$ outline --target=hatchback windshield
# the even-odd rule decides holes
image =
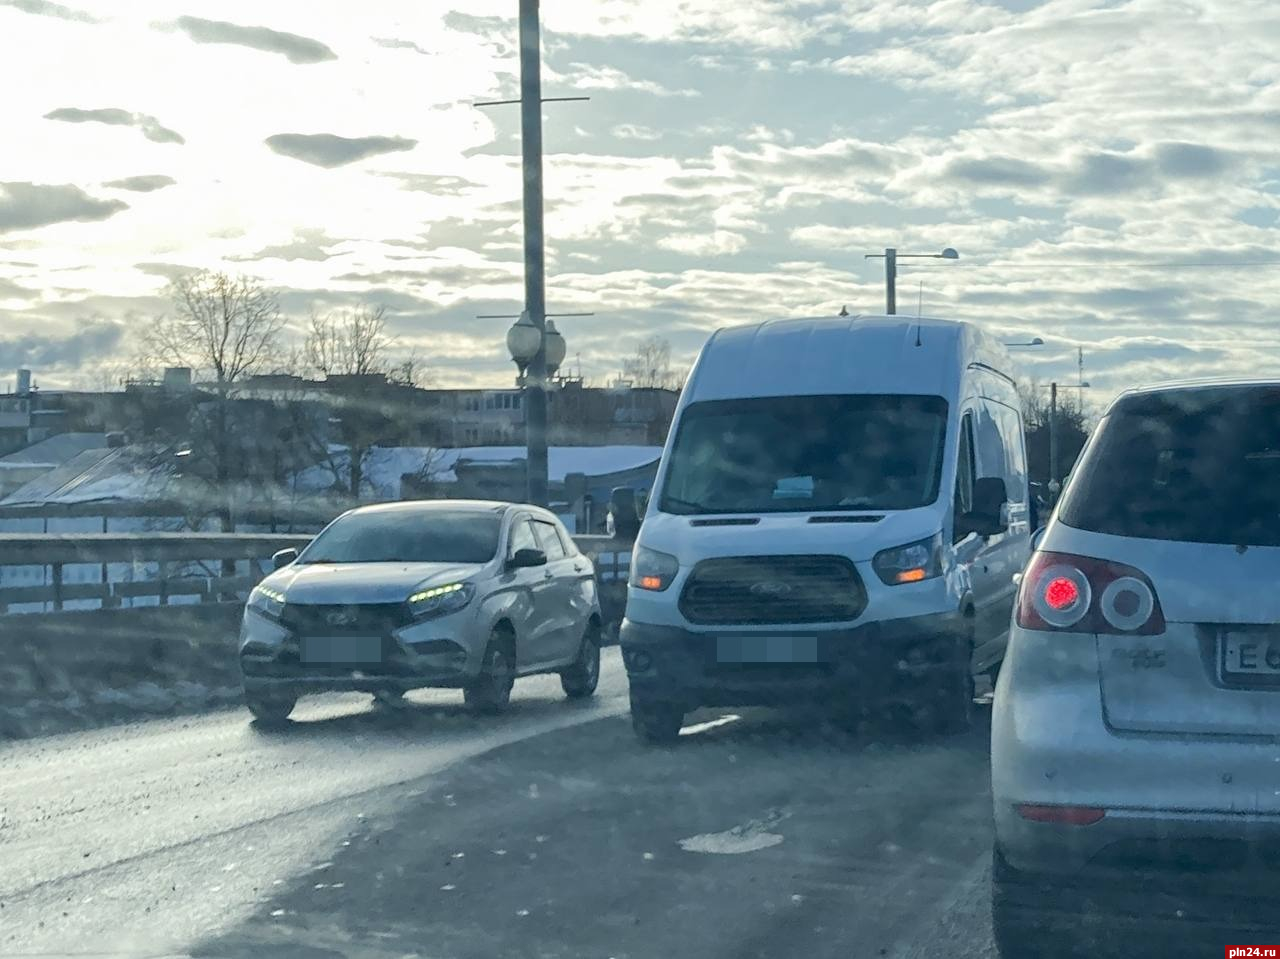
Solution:
[[[495,513],[472,511],[435,511],[416,513],[393,510],[374,512],[354,513],[338,519],[319,535],[300,557],[300,563],[447,562],[454,563],[484,563],[492,559],[497,553],[501,517]]]
[[[1237,387],[1169,392],[1123,399],[1102,422],[1094,446],[1081,464],[1079,479],[1071,485],[1060,510],[1063,522],[1077,528],[1116,535],[1151,539],[1252,546],[1280,546],[1280,389]]]
[[[672,513],[787,512],[826,510],[904,510],[928,505],[938,497],[948,404],[940,397],[900,395],[823,395],[715,401],[692,404],[682,416],[661,501],[661,510]]]

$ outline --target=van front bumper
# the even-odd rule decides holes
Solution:
[[[875,707],[895,702],[917,703],[928,698],[940,680],[962,667],[968,669],[968,650],[962,642],[964,619],[956,612],[873,622],[836,630],[784,626],[766,631],[701,630],[644,624],[624,619],[618,636],[631,688],[657,698],[678,702],[688,709],[705,706],[781,705],[818,702],[838,705]],[[816,662],[790,663],[728,663],[719,661],[719,638],[760,636],[816,638]]]

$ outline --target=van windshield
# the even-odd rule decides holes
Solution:
[[[1065,524],[1079,529],[1127,537],[1242,546],[1280,546],[1280,390],[1273,387],[1224,387],[1137,395],[1121,400],[1099,426],[1097,436],[1064,494],[1059,515]]]
[[[681,417],[658,507],[665,512],[679,514],[794,512],[837,510],[904,510],[928,505],[938,498],[948,406],[942,397],[909,395],[822,395],[741,399],[690,404]]]

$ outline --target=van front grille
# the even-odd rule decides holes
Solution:
[[[679,609],[689,622],[700,625],[798,624],[851,621],[861,615],[866,605],[865,589],[853,564],[844,557],[821,555],[786,555],[706,559],[694,568],[681,594]]]

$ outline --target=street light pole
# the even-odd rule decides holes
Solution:
[[[866,254],[863,259],[884,258],[885,265],[886,313],[890,315],[896,315],[896,294],[897,262],[898,258],[919,258],[956,260],[960,256],[954,248],[946,248],[939,253],[931,254],[899,254],[895,248],[886,248],[882,254]]]
[[[540,345],[530,363],[525,395],[527,498],[532,505],[546,506],[548,494],[545,302],[545,258],[543,220],[542,149],[539,14],[539,0],[519,0],[519,39],[520,43],[524,250],[525,272],[525,311],[540,335]]]
[[[885,259],[886,305],[887,315],[896,315],[896,265],[897,251],[893,248],[886,248],[884,255]]]

